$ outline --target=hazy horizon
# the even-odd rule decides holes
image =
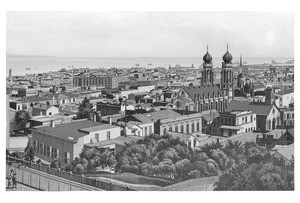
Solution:
[[[290,12],[36,12],[29,12],[9,11],[6,15],[6,22],[7,26],[6,53],[16,55],[24,55],[64,57],[202,57],[206,52],[206,45],[209,44],[209,51],[213,57],[222,57],[226,50],[226,45],[229,44],[229,52],[235,56],[243,55],[249,57],[294,57],[294,14]]]

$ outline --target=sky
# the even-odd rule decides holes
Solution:
[[[212,57],[221,57],[226,51],[226,45],[229,44],[230,53],[237,56],[241,54],[248,57],[294,57],[294,14],[289,12],[171,12],[28,12],[11,12],[6,13],[6,54],[27,55],[34,55],[68,57],[197,57],[205,55],[207,43]]]

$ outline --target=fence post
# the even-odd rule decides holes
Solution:
[[[97,187],[97,178],[93,178],[95,179],[95,187]]]
[[[60,178],[61,174],[61,170],[62,169],[58,168],[58,175]]]
[[[127,186],[126,185],[126,190],[129,191],[129,187]]]
[[[112,182],[110,182],[110,191],[112,191]]]
[[[48,169],[47,170],[50,175],[50,165],[48,165]]]
[[[69,180],[71,180],[72,172],[73,171],[69,171]]]
[[[41,171],[41,163],[38,164],[39,168],[38,166],[39,171]]]

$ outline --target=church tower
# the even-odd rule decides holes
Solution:
[[[201,82],[202,86],[205,85],[213,85],[214,83],[213,69],[212,56],[209,54],[208,49],[208,44],[207,46],[207,52],[203,57],[203,65],[202,76],[202,80]]]
[[[232,62],[233,57],[232,56],[228,51],[228,44],[227,46],[227,51],[223,56],[222,68],[221,73],[221,90],[223,94],[224,100],[224,109],[226,109],[227,105],[233,98],[233,79]]]

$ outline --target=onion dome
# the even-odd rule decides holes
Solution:
[[[207,47],[207,52],[203,57],[203,61],[206,63],[211,63],[212,61],[212,56],[209,54],[208,49],[208,44]]]
[[[222,58],[225,63],[230,63],[232,61],[233,57],[232,56],[228,51],[228,44],[227,47],[227,52],[224,54]]]

